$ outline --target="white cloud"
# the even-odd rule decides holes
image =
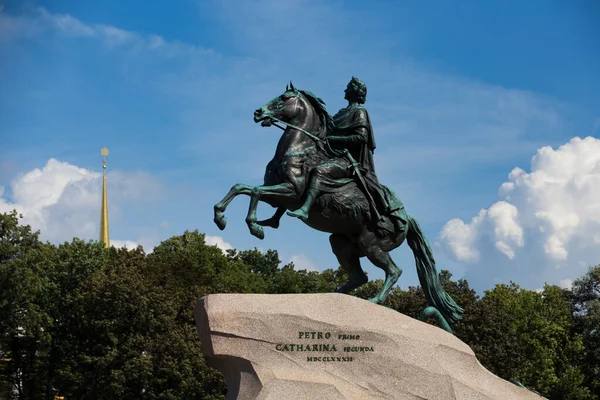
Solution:
[[[495,278],[506,281],[517,271],[532,283],[537,280],[537,284],[546,281],[568,288],[572,280],[585,272],[585,265],[597,263],[600,258],[600,249],[597,245],[600,232],[600,139],[589,137],[583,139],[576,137],[555,150],[550,147],[541,147],[531,161],[531,173],[515,167],[508,177],[508,181],[502,184],[499,191],[502,199],[482,211],[468,223],[456,218],[448,222],[441,231],[440,240],[444,248],[459,261],[472,264],[467,273],[473,273],[485,278],[488,284]]]
[[[73,237],[91,237],[97,229],[97,225],[87,216],[91,208],[99,209],[100,192],[97,187],[101,174],[74,166],[51,158],[42,169],[37,168],[15,179],[11,184],[12,194],[12,203],[0,196],[0,212],[7,212],[15,209],[24,215],[23,222],[42,232],[42,237],[52,241],[60,241],[69,240]],[[73,233],[69,237],[64,235],[69,231]]]
[[[136,242],[128,240],[115,240],[111,239],[110,241],[110,245],[116,247],[114,248],[120,249],[124,247],[128,249],[128,250],[132,250],[137,248],[139,244]]]
[[[470,223],[466,224],[461,219],[452,219],[445,225],[440,235],[442,240],[448,247],[455,256],[458,261],[473,262],[479,261],[480,256],[479,251],[473,246],[476,240],[476,236],[480,225],[486,215],[486,210],[481,210],[479,214],[472,219]]]
[[[77,36],[82,36],[89,37],[96,36],[97,33],[95,29],[85,24],[69,15],[53,14],[50,13],[43,8],[38,8],[37,10],[39,14],[39,19],[52,25],[58,30]]]
[[[134,43],[144,41],[138,34],[121,29],[112,26],[102,25],[97,25],[93,28],[90,28],[99,36],[103,38],[106,44],[110,47],[114,47],[133,44]]]
[[[206,235],[205,238],[205,243],[210,246],[216,246],[220,249],[225,252],[227,250],[233,249],[233,246],[229,243],[225,241],[222,237],[218,236],[212,236]]]
[[[295,269],[298,270],[316,271],[318,272],[319,270],[315,263],[310,259],[303,254],[298,254],[300,255],[295,255],[289,258],[291,259],[288,261],[294,263]]]
[[[479,232],[491,224],[493,226],[492,237],[496,249],[510,259],[515,259],[515,247],[523,247],[523,231],[518,222],[518,211],[515,206],[505,201],[499,201],[487,210],[482,210],[467,224],[459,219],[454,219],[448,222],[442,230],[440,236],[450,250],[458,261],[471,262],[475,262],[480,261],[480,253],[476,246]]]
[[[109,48],[127,47],[136,49],[157,51],[168,57],[180,55],[215,55],[213,50],[175,41],[168,41],[157,35],[144,35],[105,24],[87,24],[68,14],[51,13],[42,7],[36,7],[33,12],[23,16],[16,16],[0,13],[0,40],[20,36],[29,36],[38,35],[42,32],[47,31],[55,32],[77,38],[95,38],[101,40],[103,44]]]
[[[560,280],[559,285],[562,288],[567,289],[571,289],[573,285],[573,280],[569,279],[562,279],[564,280]]]
[[[75,237],[86,239],[98,239],[99,227],[102,174],[51,158],[42,169],[37,168],[19,176],[12,181],[10,201],[7,197],[4,188],[0,187],[0,212],[8,212],[14,209],[23,214],[23,224],[31,225],[33,229],[41,231],[41,238],[55,243],[70,241]],[[119,211],[118,204],[133,200],[137,203],[146,198],[156,198],[160,192],[161,184],[149,174],[141,172],[129,173],[115,171],[108,173],[109,211]],[[118,247],[122,245],[136,247],[137,243],[127,240],[111,240],[112,244]]]
[[[518,209],[513,205],[504,201],[499,201],[487,210],[488,217],[494,226],[494,235],[495,245],[498,250],[512,260],[515,256],[515,247],[523,247],[524,243],[523,236],[523,231],[517,219],[518,215]]]

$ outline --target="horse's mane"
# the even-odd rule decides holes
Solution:
[[[315,110],[321,121],[323,128],[327,130],[331,127],[333,123],[333,119],[326,109],[325,103],[322,99],[311,92],[307,90],[297,90],[300,92],[306,97]]]

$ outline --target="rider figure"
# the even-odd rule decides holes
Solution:
[[[362,105],[366,100],[367,89],[365,84],[353,76],[345,91],[345,98],[349,103],[347,107],[340,110],[333,118],[333,126],[328,134],[327,139],[332,149],[339,151],[347,150],[357,162],[365,183],[378,211],[382,215],[390,215],[390,209],[384,191],[379,183],[374,169],[373,152],[376,147],[371,124],[367,111]],[[345,158],[334,157],[313,168],[305,202],[298,210],[288,212],[288,215],[307,220],[309,211],[318,196],[323,193],[335,193],[348,183],[354,180],[350,161]],[[397,228],[401,228],[401,222],[396,218],[392,218]],[[383,227],[383,221],[378,221],[378,226]]]

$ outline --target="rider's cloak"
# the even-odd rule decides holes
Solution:
[[[352,144],[346,144],[342,146],[348,149],[352,155],[361,165],[365,170],[375,174],[373,158],[373,152],[376,146],[372,127],[367,110],[362,106],[358,104],[354,104],[340,110],[333,118],[335,128],[331,132],[331,136],[341,136],[360,135],[357,131],[358,128],[365,128],[367,137]]]
[[[353,104],[341,110],[333,117],[334,128],[330,134],[333,136],[349,136],[357,138],[351,142],[341,145],[342,148],[347,148],[355,160],[360,163],[364,180],[380,212],[385,213],[388,208],[387,200],[376,175],[373,158],[373,153],[376,147],[371,122],[367,110],[361,105],[357,104]],[[361,133],[358,128],[365,128],[366,133]]]

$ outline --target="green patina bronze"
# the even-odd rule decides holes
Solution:
[[[527,390],[534,393],[538,395],[544,399],[546,399],[542,394],[532,389],[528,388],[522,384],[518,381],[514,379],[510,379],[509,381],[517,386]]]
[[[407,241],[414,254],[419,279],[429,305],[421,318],[433,317],[443,329],[451,332],[450,326],[461,318],[463,311],[444,290],[439,279],[430,245],[416,220],[407,214],[399,198],[387,187],[379,183],[374,167],[373,154],[376,147],[369,115],[363,105],[366,100],[367,88],[363,82],[353,77],[344,92],[348,105],[333,117],[329,115],[322,100],[309,91],[296,89],[293,85],[286,87],[285,92],[254,112],[254,121],[266,127],[274,125],[285,129],[279,140],[274,156],[267,166],[262,187],[236,183],[222,200],[214,206],[214,221],[221,230],[226,227],[225,209],[238,194],[250,195],[250,204],[246,222],[252,235],[264,239],[264,227],[278,228],[280,219],[288,210],[288,215],[298,218],[311,227],[320,231],[331,233],[330,243],[339,263],[349,274],[348,282],[335,290],[346,294],[369,281],[360,264],[360,259],[365,256],[376,266],[384,270],[386,276],[381,291],[369,301],[382,304],[402,273],[388,253]],[[260,200],[278,209],[272,217],[263,221],[257,221],[256,211]],[[283,128],[278,123],[288,125]]]

